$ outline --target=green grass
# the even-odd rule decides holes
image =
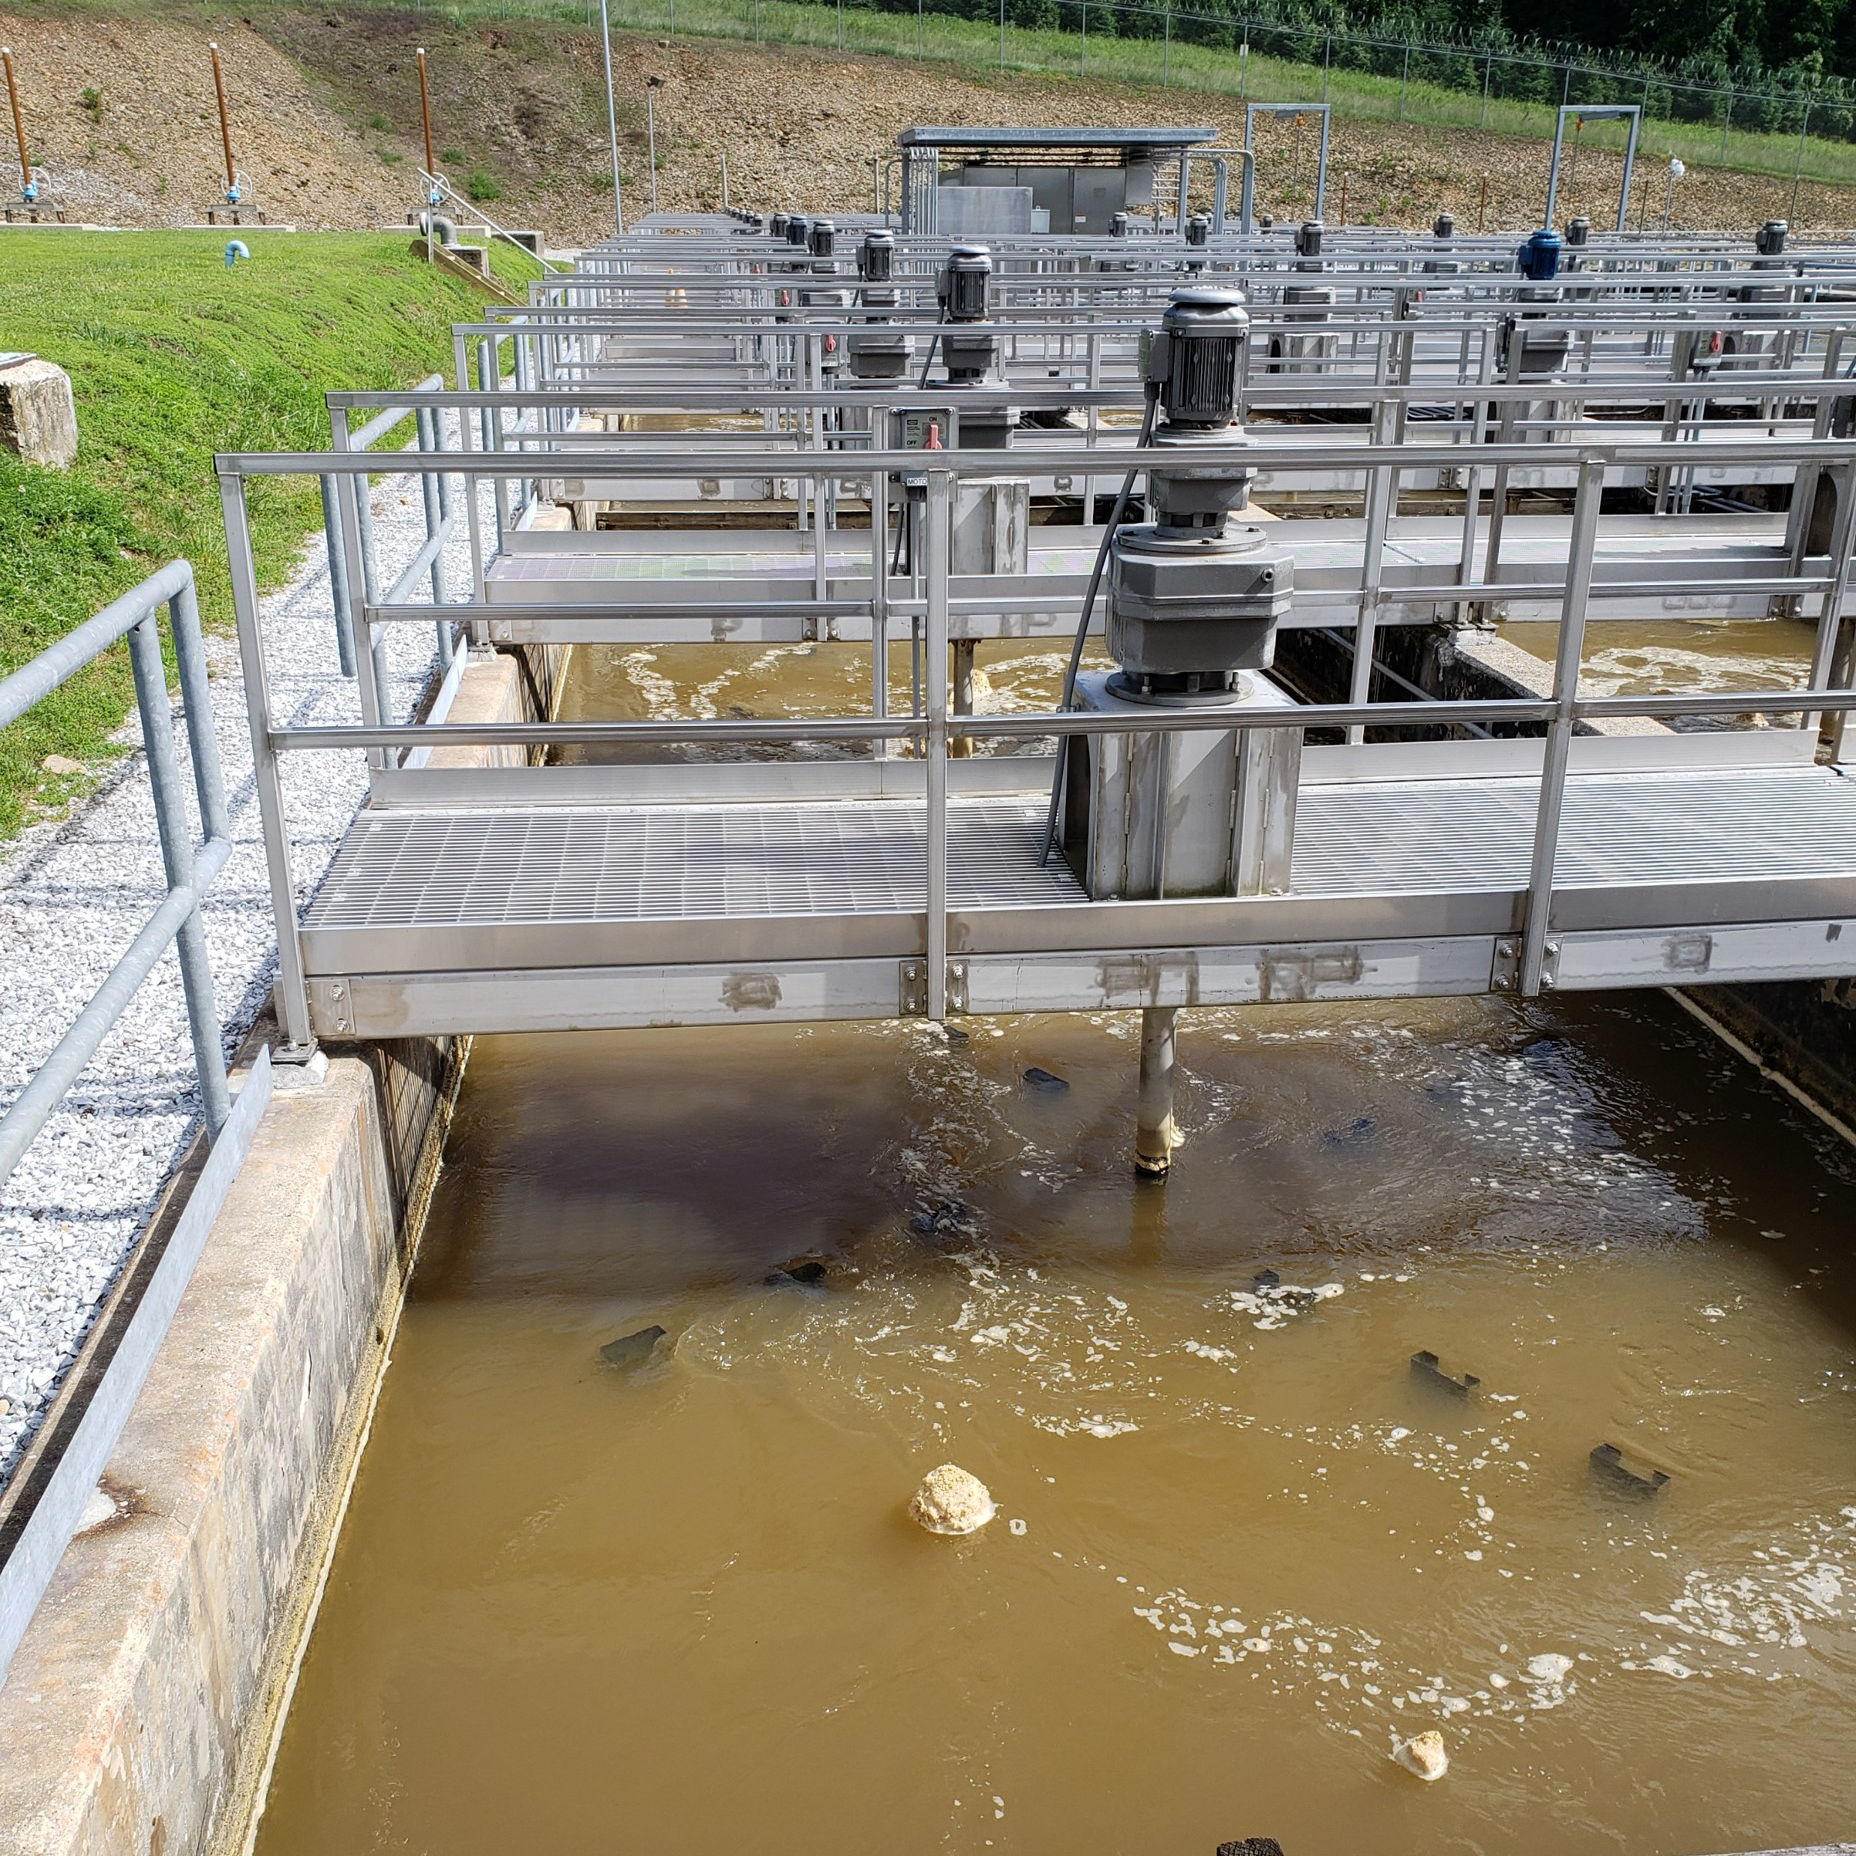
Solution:
[[[231,606],[212,453],[219,450],[319,449],[328,443],[325,390],[405,385],[446,364],[451,322],[475,317],[483,299],[467,283],[412,260],[404,234],[291,234],[243,230],[252,258],[226,271],[223,233],[81,233],[16,231],[0,234],[0,290],[7,346],[38,352],[71,373],[78,407],[80,459],[67,474],[35,468],[0,451],[0,671],[17,667],[171,557],[193,561],[208,626],[228,626]],[[39,771],[47,754],[93,763],[110,757],[109,738],[134,703],[126,654],[119,648],[92,665],[0,736],[0,837],[15,833],[37,805],[62,799],[70,786]],[[268,588],[286,580],[306,536],[320,524],[319,489],[312,481],[263,480],[248,487],[259,580]]]

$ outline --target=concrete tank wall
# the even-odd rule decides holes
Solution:
[[[266,1780],[271,1747],[395,1330],[468,1050],[468,1040],[418,1039],[331,1052],[326,1068],[279,1069],[274,1095],[104,1476],[93,1522],[70,1542],[0,1691],[0,1856],[214,1856],[243,1846]],[[561,665],[497,655],[470,664],[452,712],[458,720],[533,719],[553,702]]]

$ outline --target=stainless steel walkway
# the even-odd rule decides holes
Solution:
[[[321,1028],[368,1034],[510,1027],[883,1016],[906,1012],[927,940],[927,806],[915,801],[391,811],[361,818],[303,923],[303,951]],[[949,935],[957,1008],[997,1011],[1501,990],[1511,984],[1532,864],[1538,777],[1342,781],[1302,788],[1289,894],[1227,901],[1092,904],[1060,863],[1040,870],[1041,800],[955,799],[947,803]],[[1856,783],[1827,768],[1793,767],[1570,776],[1560,831],[1550,982],[1569,987],[1843,974],[1856,947]]]

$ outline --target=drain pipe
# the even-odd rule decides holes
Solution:
[[[228,242],[225,248],[224,258],[225,266],[228,270],[232,269],[240,259],[250,259],[250,250],[242,241],[234,240]]]

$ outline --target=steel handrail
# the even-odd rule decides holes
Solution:
[[[0,1117],[0,1182],[9,1177],[170,944],[177,949],[207,1133],[216,1137],[230,1110],[223,1048],[200,912],[203,897],[231,853],[230,831],[215,735],[192,567],[176,559],[0,682],[0,727],[8,726],[127,634],[168,892],[39,1069]],[[166,606],[179,674],[203,842],[193,846],[155,614]]]

